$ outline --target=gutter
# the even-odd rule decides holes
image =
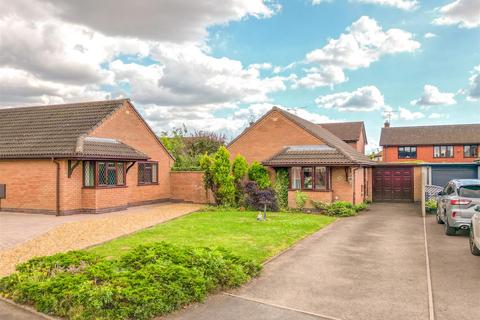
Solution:
[[[60,163],[54,158],[52,158],[52,163],[53,161],[56,165],[56,216],[60,216]]]

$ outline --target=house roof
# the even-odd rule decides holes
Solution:
[[[324,123],[318,124],[332,133],[344,141],[358,141],[362,134],[364,138],[366,143],[368,143],[367,140],[364,128],[364,121],[359,122],[350,122],[328,123]]]
[[[346,143],[341,139],[333,134],[322,126],[311,122],[277,107],[274,107],[251,126],[245,130],[228,145],[231,145],[242,136],[251,128],[262,121],[266,116],[275,111],[279,112],[292,122],[323,142],[327,145],[335,149],[349,160],[353,164],[371,165],[375,163],[367,157],[356,150]]]
[[[122,143],[117,144],[95,141],[87,139],[83,141],[83,148],[78,148],[79,141],[86,136],[119,108],[130,100],[126,99],[119,100],[113,100],[42,106],[9,108],[0,109],[0,158],[40,158],[63,157],[81,158],[90,155],[101,154],[124,159],[131,157],[135,159],[143,159],[146,155]],[[99,150],[102,146],[107,148],[103,151]]]
[[[93,137],[88,136],[86,137],[81,137],[77,140],[76,153],[81,155],[86,158],[103,159],[116,159],[120,160],[125,159],[134,160],[146,160],[150,157],[126,144],[114,139]]]
[[[419,145],[432,145],[436,144],[440,145],[453,144],[467,144],[469,143],[480,144],[480,124],[463,124],[461,125],[446,125],[424,126],[398,127],[385,127],[381,129],[380,145],[384,146]]]
[[[269,159],[263,162],[264,165],[273,166],[308,165],[326,165],[330,166],[341,165],[351,165],[356,163],[350,159],[336,149],[325,145],[297,145],[295,146],[290,146],[286,147]]]

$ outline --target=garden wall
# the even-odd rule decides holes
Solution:
[[[204,177],[204,173],[200,171],[170,171],[171,193],[171,200],[176,201],[181,201],[197,203],[214,203],[213,196],[210,191],[208,193],[205,191],[203,179]]]

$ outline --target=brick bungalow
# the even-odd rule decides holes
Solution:
[[[256,161],[268,166],[273,178],[276,168],[288,168],[290,181],[289,192],[289,206],[295,207],[295,191],[300,190],[308,194],[309,199],[330,202],[342,200],[357,203],[367,200],[371,200],[372,192],[372,181],[371,177],[373,161],[369,160],[362,152],[366,141],[363,123],[326,124],[316,124],[276,107],[275,107],[246,129],[228,145],[232,158],[239,154],[243,155],[249,163]],[[345,136],[346,142],[331,132],[336,130]]]
[[[6,184],[6,198],[1,200],[1,210],[51,214],[96,213],[124,209],[129,206],[166,201],[172,198],[170,169],[175,161],[128,99],[105,101],[33,107],[10,108],[0,109],[0,184]],[[201,186],[201,178],[194,177]]]

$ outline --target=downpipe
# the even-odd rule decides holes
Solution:
[[[56,165],[56,216],[60,216],[60,164],[56,159],[52,158],[52,160]]]

